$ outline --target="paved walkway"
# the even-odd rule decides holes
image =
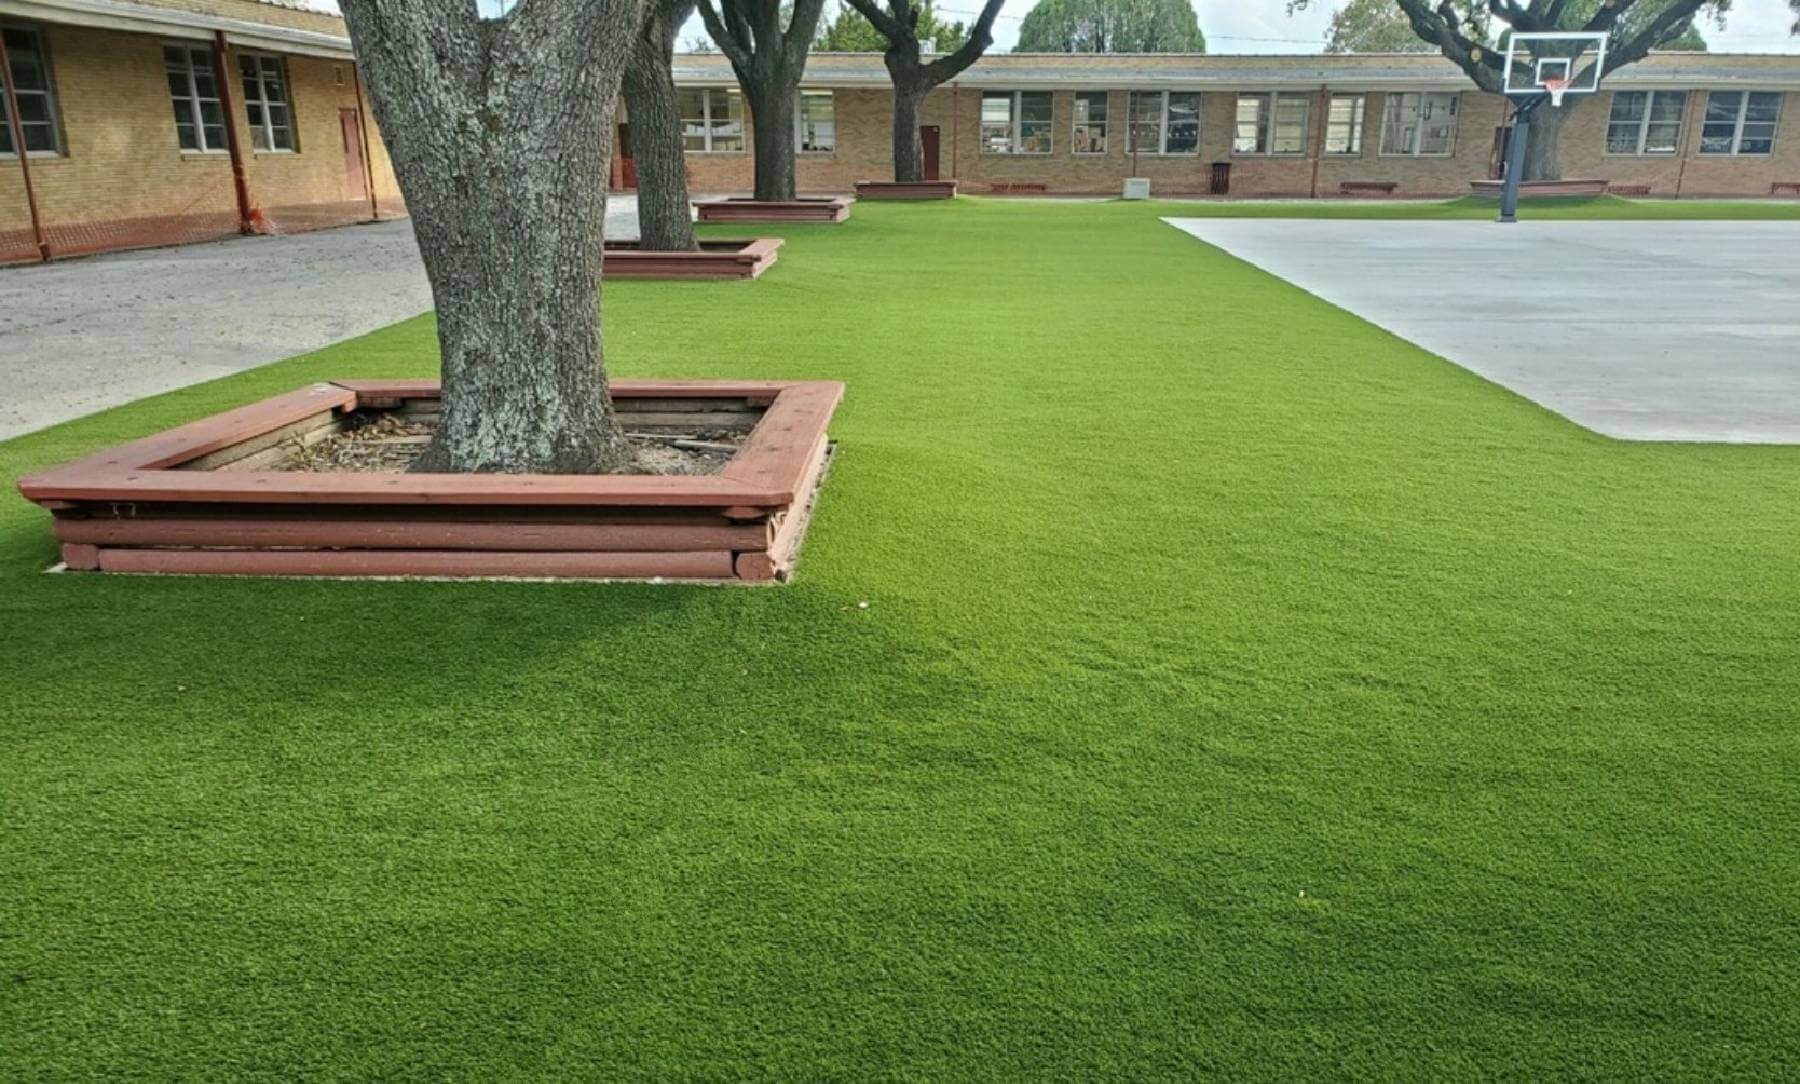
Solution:
[[[1623,439],[1800,444],[1800,221],[1700,222],[1441,222],[1213,219],[1170,219],[1170,223],[1599,433]]]
[[[221,242],[114,254],[0,271],[0,440],[136,399],[238,372],[329,345],[426,311],[433,303],[408,221],[396,221],[287,236],[239,238]],[[609,200],[607,237],[637,237],[635,197]]]

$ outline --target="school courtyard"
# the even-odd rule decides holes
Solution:
[[[9,484],[21,474],[316,380],[436,374],[431,317],[0,442],[0,652],[7,674],[0,763],[0,1047],[10,1076],[1011,1078],[1782,1077],[1800,1060],[1799,576],[1800,446],[1617,438],[1515,372],[1596,359],[1593,330],[1572,350],[1542,339],[1550,276],[1596,308],[1682,286],[1716,338],[1766,336],[1759,372],[1770,410],[1793,399],[1794,204],[1591,200],[1527,206],[1519,227],[1493,225],[1491,204],[1086,203],[963,199],[930,205],[859,203],[843,225],[782,227],[781,261],[754,283],[618,282],[605,286],[607,360],[617,376],[843,379],[836,457],[794,583],[769,589],[636,584],[193,579],[57,574],[49,518]],[[1493,369],[1469,345],[1514,322],[1501,286],[1522,296],[1517,369]],[[1397,315],[1336,270],[1346,250],[1417,303]],[[1478,313],[1455,344],[1408,341],[1453,296]],[[1285,229],[1306,260],[1279,266],[1251,226]],[[1734,342],[1696,363],[1732,373],[1753,351]]]

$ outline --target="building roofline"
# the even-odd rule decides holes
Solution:
[[[0,0],[0,16],[47,23],[129,31],[178,38],[210,38],[213,32],[223,31],[230,44],[276,51],[341,59],[355,59],[348,36],[177,9],[132,3],[127,0]]]

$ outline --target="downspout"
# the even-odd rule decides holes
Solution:
[[[960,101],[959,97],[960,85],[954,80],[951,85],[953,98],[952,107],[953,135],[952,166],[952,180],[959,180],[960,166],[960,145],[959,141],[960,119]]]
[[[215,70],[217,74],[221,108],[224,113],[228,152],[232,170],[240,233],[248,235],[256,232],[238,126],[239,115],[232,93],[235,78],[228,65],[226,38],[224,31],[214,31],[212,49]]]
[[[25,143],[16,90],[10,68],[10,60],[4,41],[4,36],[0,34],[0,90],[4,93],[13,144],[18,156],[34,240],[42,261],[49,261],[51,254],[41,219],[29,164],[29,152]]]
[[[1312,169],[1310,192],[1310,198],[1315,199],[1319,198],[1319,183],[1324,146],[1329,123],[1330,98],[1328,85],[1322,84],[1319,91],[1319,120],[1310,135],[1313,140]]]
[[[353,58],[352,63],[353,86],[356,94],[359,123],[359,135],[362,146],[362,157],[372,220],[379,220],[379,208],[373,172],[373,166],[368,131],[371,119],[365,103],[360,78],[360,66]]]
[[[1693,91],[1688,94],[1681,131],[1682,146],[1678,147],[1678,170],[1674,198],[1681,199],[1685,175],[1685,170],[1689,159],[1688,146],[1696,139],[1693,122],[1701,92]],[[1647,110],[1650,103],[1646,102]]]

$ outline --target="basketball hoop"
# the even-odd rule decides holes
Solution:
[[[1558,108],[1562,105],[1563,99],[1571,84],[1572,80],[1568,78],[1547,78],[1542,81],[1541,86],[1550,96],[1552,106]]]

